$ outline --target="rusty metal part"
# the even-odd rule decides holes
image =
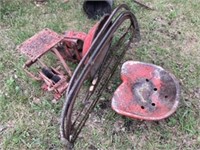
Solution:
[[[28,58],[27,62],[25,63],[23,67],[26,73],[32,78],[39,81],[44,81],[45,84],[42,87],[42,89],[50,91],[54,90],[55,94],[54,95],[55,99],[59,99],[68,86],[68,82],[71,76],[72,76],[72,72],[68,65],[67,66],[66,60],[73,62],[79,62],[89,49],[99,29],[105,22],[100,21],[90,30],[88,34],[82,32],[68,31],[64,32],[62,36],[53,31],[49,29],[45,29],[36,34],[21,44],[18,48],[22,54],[26,55]],[[62,71],[52,69],[52,66],[47,66],[42,62],[41,57],[48,52],[52,52],[58,59],[61,63],[65,70],[67,74],[66,76]],[[38,71],[36,75],[28,70],[35,63],[39,62],[40,66],[39,66],[44,72]],[[95,73],[97,67],[93,67],[93,71],[90,72]],[[59,82],[53,82],[58,80],[59,77]],[[97,63],[96,66],[100,66]],[[51,76],[50,74],[56,74]],[[44,67],[46,69],[45,72]]]
[[[21,44],[18,48],[22,54],[24,54],[29,57],[32,62],[36,61],[39,58],[47,52],[50,51],[51,48],[58,43],[63,39],[63,37],[55,32],[47,28],[41,31]]]
[[[66,70],[71,78],[72,74],[72,73],[70,69],[66,63],[65,62],[65,61],[61,55],[56,48],[52,48],[52,50],[57,56]]]
[[[50,70],[50,71],[52,74],[51,78],[50,76],[49,78],[48,74],[43,71],[39,72],[40,76],[41,76],[45,83],[45,84],[42,85],[42,89],[44,90],[51,91],[55,91],[54,94],[54,98],[57,100],[61,98],[62,94],[63,93],[65,92],[68,86],[68,79],[64,76],[56,69],[52,67],[51,69],[47,68],[43,68],[43,70],[45,69]]]
[[[65,62],[64,61],[62,57],[58,54],[57,49],[56,50],[58,44],[63,40],[63,37],[59,35],[55,32],[51,30],[46,28],[41,31],[21,44],[17,49],[21,51],[20,52],[28,57],[30,59],[25,63],[24,68],[25,69],[26,69],[30,67],[37,61],[45,54],[48,52],[53,51],[61,62],[62,62],[66,71],[69,75],[70,76],[73,74]],[[39,79],[39,77],[34,76],[34,75],[27,70],[26,70],[31,76],[32,77],[36,79]]]
[[[26,73],[32,78],[36,80],[44,81],[45,84],[41,87],[49,91],[54,91],[54,97],[55,99],[59,99],[63,93],[67,88],[68,84],[68,78],[72,76],[72,72],[59,52],[57,48],[60,44],[64,38],[64,37],[51,30],[46,28],[24,42],[19,46],[18,45],[18,50],[29,58],[25,64],[23,66]],[[40,58],[48,52],[53,52],[58,59],[62,63],[64,68],[65,68],[67,75],[65,75],[60,72],[52,67],[47,67],[42,61]],[[39,70],[37,75],[34,74],[28,70],[34,63],[39,62],[41,70],[40,71]],[[50,72],[46,71],[46,75],[43,71],[45,67]],[[53,74],[52,75],[51,79],[48,75],[49,74]]]
[[[59,49],[59,51],[62,55],[63,58],[70,61],[77,62],[77,61],[79,62],[82,58],[83,53],[82,55],[83,48],[83,44],[85,41],[86,36],[87,38],[87,34],[83,32],[67,31],[65,31],[63,37],[64,35],[63,45],[61,46],[65,46],[63,53],[61,50],[63,49]]]
[[[116,90],[112,99],[112,108],[118,113],[125,116],[133,118],[148,120],[160,120],[170,116],[170,115],[174,113],[178,106],[180,98],[180,90],[179,83],[173,75],[162,68],[158,66],[151,64],[139,62],[131,61],[127,61],[122,65],[121,74],[122,83]]]
[[[108,18],[103,26],[92,43],[91,47],[82,59],[78,65],[71,79],[67,90],[65,103],[64,103],[61,116],[61,124],[60,128],[61,138],[64,144],[68,145],[69,143],[73,144],[75,141],[85,123],[88,118],[90,113],[95,106],[105,88],[123,57],[131,42],[135,39],[140,40],[140,34],[138,25],[137,21],[135,17],[129,10],[127,6],[123,4],[116,8]],[[117,30],[126,20],[130,23],[119,37],[116,37]],[[100,64],[98,68],[96,68],[96,73],[92,76],[90,80],[87,80],[93,67],[101,55],[101,62],[97,62]],[[87,86],[86,91],[83,96],[81,101],[77,98],[80,90],[84,90],[83,84],[88,82],[89,86]],[[76,103],[78,102],[82,102],[83,107],[76,112],[75,113]],[[110,47],[106,48],[108,44]]]

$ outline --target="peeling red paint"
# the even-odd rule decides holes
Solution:
[[[180,92],[179,84],[173,75],[162,68],[158,66],[151,64],[139,62],[132,61],[128,61],[123,64],[121,74],[122,83],[117,89],[114,94],[112,101],[112,107],[117,113],[133,118],[148,120],[158,120],[163,119],[169,116],[174,113],[178,105]]]

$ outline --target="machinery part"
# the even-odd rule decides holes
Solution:
[[[73,144],[75,141],[85,123],[88,118],[90,113],[93,109],[97,103],[101,95],[118,66],[122,59],[131,42],[135,39],[138,41],[140,40],[140,34],[138,24],[136,18],[125,4],[123,4],[116,8],[108,18],[103,26],[92,43],[91,47],[85,55],[81,60],[76,69],[70,81],[66,94],[66,99],[62,109],[61,120],[60,132],[62,141],[66,145]],[[102,57],[99,66],[96,70],[95,74],[89,79],[88,78],[93,67],[96,63],[99,57]],[[107,49],[107,45],[110,45]],[[84,94],[81,95],[82,91]],[[122,28],[122,24],[124,25]]]
[[[79,62],[82,58],[83,44],[85,41],[86,36],[87,38],[87,34],[83,32],[66,31],[65,33],[64,31],[64,40],[63,40],[64,42],[60,48],[59,46],[59,51],[64,59],[67,60],[74,62]]]
[[[51,48],[62,40],[64,38],[60,35],[59,35],[51,30],[47,28],[41,31],[21,44],[18,48],[21,52],[23,54],[24,54],[30,58],[30,61],[34,62],[35,61],[47,52],[50,51]]]
[[[87,37],[86,38],[83,46],[83,50],[82,54],[84,57],[87,53],[93,41],[99,32],[100,31],[107,20],[109,16],[108,17],[107,15],[103,17],[99,22],[95,24],[95,26],[91,29],[90,30]],[[90,76],[93,77],[99,67],[102,62],[102,60],[104,57],[107,51],[110,46],[109,44],[105,46],[103,51],[105,51],[100,54],[102,55],[98,57],[95,63],[95,65],[93,65],[90,71]],[[112,23],[110,23],[109,27],[110,27]],[[90,57],[89,55],[88,57]]]
[[[18,48],[22,54],[24,54],[28,57],[28,61],[24,64],[24,69],[30,77],[36,80],[41,81],[45,81],[41,88],[48,91],[54,91],[54,98],[58,100],[62,95],[66,89],[71,76],[72,76],[72,72],[65,60],[73,62],[79,62],[82,58],[87,52],[91,45],[100,27],[104,24],[103,20],[96,24],[89,32],[88,34],[82,32],[66,31],[62,36],[49,29],[45,29],[36,34],[21,44]],[[58,59],[61,63],[67,74],[63,73],[63,70],[59,71],[60,66],[55,68],[49,67],[42,61],[42,56],[51,51]],[[36,75],[29,71],[32,66],[38,63],[40,69]],[[93,73],[97,70],[93,69]]]
[[[46,68],[42,68],[42,72],[46,77],[50,79],[55,83],[57,83],[61,78],[57,75],[54,74],[50,69]]]
[[[112,6],[114,1],[112,0],[103,0],[99,1],[93,0],[85,0],[83,4],[83,9],[87,15],[89,17],[87,18],[97,19],[101,17],[106,14],[110,14],[112,11]]]
[[[116,90],[112,99],[112,107],[117,113],[133,118],[148,120],[160,120],[165,118],[169,116],[174,113],[177,108],[179,102],[180,96],[180,88],[177,80],[173,75],[162,68],[158,66],[151,64],[139,62],[131,61],[127,61],[122,65],[121,74],[122,83]]]
[[[68,79],[72,76],[72,72],[69,67],[66,63],[62,56],[59,52],[57,48],[62,42],[64,38],[64,37],[51,30],[46,28],[41,31],[21,44],[18,48],[22,54],[25,54],[28,58],[27,62],[24,65],[24,69],[26,73],[35,80],[44,81],[44,83],[42,87],[44,90],[53,91],[55,92],[54,97],[55,99],[59,99],[62,95],[63,93],[66,89],[68,85]],[[67,74],[68,75],[66,75],[62,73],[57,69],[52,67],[47,67],[40,58],[49,52],[52,52],[60,61],[64,68]],[[40,68],[37,75],[35,75],[31,72],[28,70],[31,66],[35,64],[38,63]]]

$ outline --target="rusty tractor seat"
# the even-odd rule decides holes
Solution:
[[[123,82],[121,84],[116,90],[112,99],[112,108],[118,113],[126,116],[131,118],[135,118],[143,120],[158,120],[163,119],[169,116],[174,113],[177,108],[179,102],[180,94],[180,90],[179,83],[173,75],[162,68],[158,66],[151,64],[141,62],[131,61],[127,61],[122,65],[121,74],[121,78]]]

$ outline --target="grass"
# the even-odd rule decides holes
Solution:
[[[176,113],[167,119],[160,121],[152,122],[133,120],[118,115],[112,111],[110,107],[101,110],[99,104],[90,117],[79,138],[75,146],[76,149],[117,149],[121,150],[140,149],[173,149],[200,149],[200,110],[199,100],[200,96],[200,55],[199,51],[200,47],[200,11],[198,7],[198,1],[174,0],[145,0],[145,3],[150,4],[155,10],[153,11],[145,10],[131,1],[116,0],[115,5],[122,3],[127,3],[136,16],[140,26],[142,39],[137,48],[130,51],[129,59],[137,60],[156,64],[161,66],[176,75],[180,82],[181,86],[181,103]],[[40,90],[40,84],[28,78],[22,68],[25,59],[16,50],[16,46],[37,32],[47,27],[59,33],[68,30],[83,31],[87,32],[93,25],[95,21],[87,19],[82,10],[82,3],[75,1],[69,1],[63,5],[62,0],[50,0],[44,5],[37,7],[32,0],[1,0],[0,5],[0,84],[0,149],[6,150],[29,149],[61,149],[63,148],[59,138],[59,120],[63,99],[57,104],[51,103],[52,95],[44,92]],[[109,103],[105,92],[105,97],[102,103]]]

